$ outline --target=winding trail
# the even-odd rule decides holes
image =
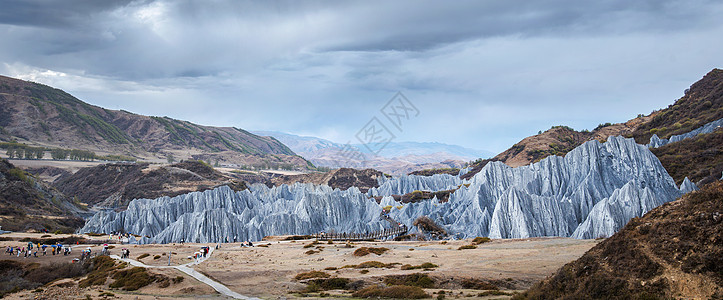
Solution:
[[[209,258],[210,258],[215,249],[210,246],[208,256],[196,261],[181,265],[173,266],[153,266],[147,265],[139,261],[128,258],[122,258],[116,255],[110,255],[111,258],[129,263],[130,265],[139,267],[165,269],[174,268],[186,274],[211,287],[218,292],[229,297],[236,299],[242,299],[261,300],[258,298],[250,297],[242,295],[231,290],[221,283],[216,281],[193,269],[191,266],[199,264]]]

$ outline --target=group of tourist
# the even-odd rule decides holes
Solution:
[[[210,249],[209,247],[205,246],[203,247],[201,247],[201,249],[199,251],[195,252],[191,258],[196,260],[197,263],[201,258],[204,258],[208,256]]]
[[[6,254],[11,255],[15,255],[19,258],[22,254],[24,258],[31,257],[38,257],[38,252],[40,249],[42,257],[47,255],[47,249],[51,248],[52,255],[60,255],[61,253],[64,255],[70,255],[72,248],[68,246],[65,246],[59,243],[55,244],[51,244],[50,246],[43,244],[37,244],[32,242],[28,242],[27,246],[17,246],[19,247],[8,246],[6,249]]]
[[[121,258],[126,259],[124,258],[129,258],[130,252],[130,250],[126,248],[122,248],[121,251]]]
[[[91,258],[92,251],[91,247],[88,247],[81,252],[81,257],[80,259],[81,261],[86,259],[87,258]]]
[[[116,240],[121,243],[128,243],[132,241],[135,241],[135,236],[130,233],[114,232],[109,234],[109,239],[112,240]]]

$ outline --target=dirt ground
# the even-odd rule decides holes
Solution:
[[[195,269],[223,283],[233,290],[245,295],[266,298],[288,297],[289,292],[301,290],[304,285],[293,279],[296,274],[333,267],[340,269],[327,272],[336,277],[342,277],[369,282],[379,281],[380,276],[417,273],[421,270],[401,270],[400,266],[405,264],[419,265],[428,261],[439,266],[434,271],[423,271],[440,282],[448,282],[447,286],[463,292],[455,283],[464,278],[474,278],[486,280],[504,280],[517,289],[525,289],[554,272],[563,265],[578,258],[598,242],[594,240],[578,240],[566,238],[535,238],[533,239],[496,240],[480,245],[475,249],[457,250],[460,246],[470,244],[470,240],[441,242],[365,242],[353,243],[353,248],[346,248],[345,243],[337,242],[330,244],[324,242],[309,248],[304,248],[311,240],[290,242],[286,241],[262,242],[258,245],[268,244],[268,247],[241,248],[235,244],[222,245],[211,258]],[[372,268],[364,275],[357,269],[341,267],[367,261],[401,264],[393,268]],[[383,247],[391,249],[380,256],[372,254],[357,258],[351,254],[359,247]],[[312,255],[304,254],[311,249],[322,250]]]
[[[17,167],[22,169],[33,168],[45,167],[46,166],[59,168],[64,169],[72,173],[77,172],[80,168],[91,167],[99,165],[109,163],[105,161],[72,161],[58,160],[42,159],[40,160],[8,159],[8,161]],[[2,157],[7,159],[7,156]]]
[[[470,245],[470,240],[421,242],[351,242],[351,248],[344,242],[328,243],[324,241],[304,249],[314,240],[280,241],[276,240],[255,243],[255,247],[241,247],[240,243],[213,244],[115,245],[110,253],[120,255],[120,248],[128,248],[131,252],[130,257],[152,266],[167,266],[170,252],[172,266],[192,262],[191,256],[203,246],[218,247],[209,259],[193,268],[240,294],[264,299],[297,298],[301,296],[297,292],[306,286],[293,278],[298,274],[312,270],[324,271],[335,277],[342,277],[368,284],[380,282],[385,275],[411,274],[421,272],[426,274],[437,282],[438,288],[426,290],[430,295],[444,289],[448,298],[462,297],[474,300],[480,291],[463,289],[458,282],[464,279],[495,280],[506,283],[499,289],[510,293],[524,289],[549,275],[566,263],[578,258],[599,242],[594,240],[578,240],[566,238],[533,238],[529,239],[497,240],[478,245],[476,249],[457,250],[461,245]],[[10,295],[9,299],[45,298],[82,299],[87,295],[95,299],[108,292],[121,299],[167,299],[183,297],[194,298],[224,298],[210,287],[177,270],[152,268],[151,273],[164,274],[170,277],[183,276],[185,281],[161,289],[156,283],[136,291],[123,291],[102,287],[80,289],[77,285],[69,287],[63,285],[63,280],[50,284],[39,291],[25,291]],[[51,255],[27,258],[12,256],[3,253],[7,246],[26,246],[18,240],[25,237],[40,238],[43,234],[21,233],[12,233],[0,235],[16,241],[0,241],[4,259],[43,263],[68,262],[79,255],[89,245],[75,245],[71,256]],[[386,264],[399,263],[393,267],[364,269],[342,268],[347,265],[355,265],[367,261],[378,261]],[[381,255],[371,254],[361,257],[352,256],[353,251],[361,247],[384,247],[390,249]],[[401,270],[401,264],[419,265],[428,262],[440,266],[432,270]],[[351,293],[343,291],[331,291],[329,296],[349,298]],[[88,239],[105,240],[108,236],[94,237],[83,236]],[[93,252],[100,252],[102,246],[91,246]],[[503,299],[510,296],[492,296],[482,298]],[[304,254],[310,250],[320,251],[313,254]],[[55,238],[69,235],[50,235]],[[138,259],[142,254],[149,254],[143,258]],[[308,295],[317,298],[318,293]]]

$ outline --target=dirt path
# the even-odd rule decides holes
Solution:
[[[210,248],[209,254],[200,260],[181,265],[173,266],[153,266],[147,265],[139,261],[127,258],[121,258],[116,255],[110,255],[111,258],[126,262],[134,266],[148,268],[156,268],[163,269],[174,268],[186,274],[211,287],[218,292],[229,297],[236,299],[248,299],[259,300],[258,298],[248,297],[235,292],[231,290],[221,283],[216,281],[193,269],[191,266],[199,264],[211,257],[212,253],[214,252],[214,248]]]

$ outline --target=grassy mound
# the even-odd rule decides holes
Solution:
[[[365,256],[371,253],[373,253],[377,255],[381,255],[390,249],[382,247],[381,247],[362,247],[354,251],[353,255],[356,256]]]
[[[406,299],[420,299],[430,297],[421,288],[412,286],[395,286],[387,287],[371,286],[358,291],[352,294],[353,297],[364,298],[383,298]]]
[[[329,274],[321,271],[309,271],[311,272],[306,272],[297,274],[295,277],[296,280],[303,280],[315,278],[329,278],[330,276]]]
[[[384,277],[383,282],[388,285],[396,285],[411,286],[423,288],[431,288],[435,287],[435,283],[427,274],[419,273],[413,273],[415,274],[401,275],[391,275]]]

